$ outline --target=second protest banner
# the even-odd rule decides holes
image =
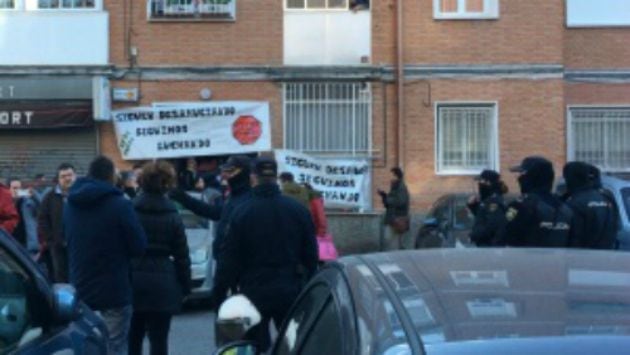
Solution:
[[[370,167],[367,159],[321,159],[297,152],[285,150],[277,150],[275,153],[279,172],[289,172],[293,174],[297,183],[309,183],[314,189],[322,192],[326,207],[333,208],[346,208],[369,209],[371,197],[370,190]]]

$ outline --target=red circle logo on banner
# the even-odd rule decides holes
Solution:
[[[244,145],[248,145],[253,144],[261,137],[262,133],[262,127],[261,122],[254,117],[255,116],[247,115],[238,117],[233,124],[232,128],[232,132],[234,137],[240,144]]]

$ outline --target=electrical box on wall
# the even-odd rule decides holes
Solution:
[[[139,92],[138,88],[114,88],[112,93],[113,101],[118,102],[137,102],[139,99]]]

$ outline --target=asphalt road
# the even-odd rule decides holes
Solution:
[[[214,350],[214,314],[201,307],[189,307],[181,313],[175,316],[172,322],[169,340],[169,354],[176,355],[212,354]],[[149,354],[148,349],[148,342],[145,340],[144,354]]]

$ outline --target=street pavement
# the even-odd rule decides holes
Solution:
[[[184,311],[173,318],[169,339],[169,354],[176,355],[212,354],[214,350],[214,313],[210,312],[202,307],[199,306],[195,307],[187,307]],[[149,346],[147,341],[145,341],[144,349],[144,354],[149,354]]]

